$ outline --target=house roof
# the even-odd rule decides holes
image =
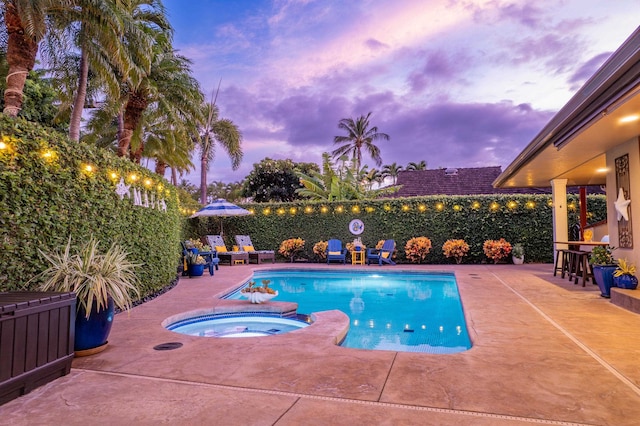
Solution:
[[[627,122],[621,119],[638,113],[640,109],[640,27],[635,31],[553,118],[494,182],[495,186],[504,188],[548,186],[551,179],[567,179],[567,185],[603,185],[606,180],[606,161],[605,152],[618,145],[640,135],[640,120]]]
[[[501,166],[466,168],[454,168],[411,171],[400,171],[397,178],[397,185],[401,185],[400,190],[391,196],[396,197],[403,197],[433,195],[471,195],[524,193],[529,194],[551,194],[551,187],[531,188],[496,188],[491,184],[501,173]],[[588,193],[602,193],[599,187],[588,189]]]

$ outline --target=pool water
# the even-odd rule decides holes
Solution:
[[[462,305],[454,275],[447,273],[421,273],[369,272],[296,270],[255,272],[252,280],[259,282],[264,279],[271,280],[270,286],[280,294],[273,300],[298,302],[298,313],[308,314],[321,311],[339,309],[350,317],[349,331],[342,345],[353,348],[446,354],[464,351],[471,348],[471,343],[467,330]],[[240,298],[238,289],[225,298]]]
[[[307,327],[308,323],[295,319],[283,318],[264,315],[226,315],[211,315],[204,317],[199,317],[191,318],[170,324],[166,329],[176,332],[193,336],[210,337],[255,337],[266,336],[285,333]]]

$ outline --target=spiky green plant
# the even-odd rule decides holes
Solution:
[[[132,305],[132,294],[139,297],[139,292],[136,285],[138,281],[136,270],[141,264],[135,264],[126,259],[128,254],[121,246],[114,243],[103,255],[98,251],[99,241],[92,236],[75,254],[71,254],[71,237],[62,253],[59,249],[47,254],[39,249],[40,254],[49,262],[50,266],[35,278],[43,280],[40,289],[44,291],[75,292],[78,302],[78,310],[82,307],[85,311],[88,319],[95,302],[98,311],[106,309],[109,296],[113,299],[115,306],[123,310],[129,310]]]

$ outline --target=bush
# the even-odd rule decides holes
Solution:
[[[47,267],[47,262],[37,251],[50,252],[66,246],[68,239],[72,237],[72,251],[77,250],[83,242],[93,237],[101,241],[100,250],[107,250],[114,242],[123,247],[131,255],[127,258],[133,263],[145,265],[137,271],[141,297],[154,293],[176,278],[176,268],[180,258],[180,235],[181,221],[175,188],[162,178],[128,160],[119,158],[109,151],[69,141],[65,135],[22,120],[0,116],[0,140],[5,144],[0,152],[0,291],[19,290],[35,290],[40,284],[37,280],[24,284]],[[132,198],[115,194],[120,177],[128,179],[134,174],[138,179],[127,182],[133,188],[146,192],[149,203],[164,200],[166,210],[135,205]]]
[[[407,241],[418,233],[428,235],[434,247],[441,247],[448,239],[463,239],[470,246],[464,262],[479,263],[486,261],[483,249],[484,241],[498,234],[510,241],[518,241],[527,248],[527,261],[532,262],[553,262],[552,211],[550,195],[497,194],[473,196],[436,196],[333,202],[305,201],[286,203],[261,203],[241,204],[244,208],[253,211],[253,215],[224,218],[225,234],[231,236],[236,234],[250,235],[258,248],[277,250],[281,241],[286,238],[297,236],[307,241],[322,241],[335,238],[345,241],[352,241],[354,236],[349,232],[349,221],[360,218],[365,224],[364,232],[358,236],[367,247],[374,247],[379,240],[394,239],[399,247],[404,247]],[[217,234],[220,226],[218,218],[196,218],[186,221],[183,236]],[[603,195],[588,195],[588,219],[591,224],[606,218],[606,201]],[[570,227],[579,222],[578,196],[568,194],[567,201]],[[450,259],[440,250],[432,251],[428,255],[429,263],[449,263]],[[314,257],[311,245],[299,255],[309,258]],[[399,262],[407,261],[404,251],[400,250],[396,255]]]
[[[405,246],[405,252],[406,258],[410,261],[414,263],[421,263],[426,257],[430,250],[432,246],[430,239],[426,237],[417,237],[409,239]]]
[[[442,247],[444,255],[448,258],[453,257],[458,265],[462,262],[462,258],[466,255],[469,250],[469,245],[462,239],[450,239],[445,242]]]
[[[510,243],[503,238],[499,240],[488,240],[484,242],[483,246],[483,250],[486,256],[490,259],[495,263],[497,263],[501,260],[505,258],[511,253],[512,247]]]

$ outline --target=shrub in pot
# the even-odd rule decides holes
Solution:
[[[636,271],[636,267],[632,264],[627,262],[626,259],[619,259],[617,268],[614,272],[613,277],[614,283],[616,287],[626,289],[636,289],[638,285],[638,280],[635,275]]]
[[[518,243],[517,243],[513,245],[511,255],[512,253],[512,260],[514,264],[523,264],[524,262],[524,248],[522,244]]]
[[[617,267],[612,254],[612,248],[608,246],[596,246],[593,249],[589,257],[589,263],[592,264],[594,280],[598,286],[601,292],[601,296],[608,298],[610,297],[610,288],[614,286],[613,275]]]
[[[43,281],[39,288],[44,291],[75,292],[77,299],[77,309],[75,327],[75,350],[77,355],[96,353],[105,348],[113,319],[115,307],[125,311],[132,307],[132,295],[138,296],[136,269],[139,265],[126,260],[128,254],[120,245],[114,244],[103,254],[98,251],[99,241],[92,237],[75,253],[71,254],[71,237],[62,253],[58,250],[48,254],[39,250],[51,266],[35,278]]]

